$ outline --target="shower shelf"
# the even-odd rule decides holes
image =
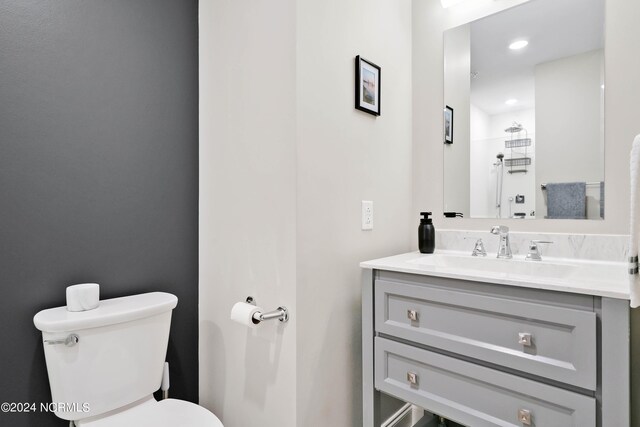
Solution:
[[[526,166],[531,165],[531,157],[522,157],[518,158],[504,159],[506,168],[507,167],[522,166]]]
[[[525,138],[523,139],[519,139],[509,140],[505,141],[505,148],[509,148],[526,147],[531,146],[531,139],[529,138]]]
[[[527,166],[532,165],[532,158],[531,158],[528,150],[532,145],[532,139],[525,128],[521,124],[514,121],[512,125],[504,130],[511,137],[505,141],[505,149],[510,150],[510,158],[504,158],[504,166],[509,169],[508,174],[523,173],[527,174],[528,170]],[[514,169],[515,166],[519,169]]]

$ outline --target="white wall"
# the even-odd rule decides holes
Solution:
[[[411,0],[329,0],[321,2],[204,0],[200,2],[200,145],[200,402],[220,416],[226,427],[361,426],[361,332],[360,327],[361,261],[409,250],[418,226],[418,215],[412,215],[411,60]],[[382,67],[382,115],[377,118],[354,109],[354,57],[359,54]],[[256,296],[259,304],[271,309],[283,303],[291,309],[291,320],[284,327],[275,322],[250,331],[227,320],[231,306],[248,295]],[[374,231],[361,231],[361,200],[374,201]]]
[[[470,140],[481,140],[486,139],[491,137],[490,120],[491,116],[475,105],[470,103]]]
[[[640,96],[640,55],[636,55],[637,47],[635,41],[640,38],[640,27],[636,22],[640,12],[640,3],[635,0],[607,0],[606,19],[605,67],[606,71],[605,118],[606,153],[605,158],[606,204],[604,221],[554,220],[521,221],[515,220],[500,220],[516,231],[597,233],[628,233],[629,223],[629,183],[628,160],[632,140],[640,131],[638,100]],[[489,13],[489,8],[509,7],[513,2],[491,2],[470,11],[461,6],[443,10],[439,0],[413,0],[413,77],[414,205],[414,211],[429,209],[439,213],[443,211],[443,187],[435,184],[443,177],[442,116],[442,93],[444,85],[442,63],[443,31]],[[445,219],[436,215],[435,226],[444,229],[459,229],[488,230],[495,220]],[[424,120],[430,116],[434,120]]]
[[[361,425],[361,273],[358,263],[364,260],[408,251],[417,234],[418,215],[412,213],[411,66],[411,0],[324,0],[298,3],[298,48],[297,52],[298,110],[298,198],[297,206],[298,288],[298,368],[297,372],[298,408],[298,426],[321,427],[327,426],[348,427]],[[377,118],[354,109],[354,57],[359,54],[382,67],[382,115]],[[361,231],[360,214],[362,200],[372,200],[374,204],[374,231]]]
[[[535,69],[536,119],[538,126],[537,136],[538,146],[538,167],[536,173],[536,187],[537,191],[536,210],[542,215],[546,215],[546,194],[540,189],[540,184],[552,182],[601,182],[604,178],[604,167],[601,137],[601,97],[603,80],[602,71],[603,53],[601,49],[537,65]],[[595,192],[599,201],[600,187],[588,186],[590,195]],[[596,215],[599,217],[599,207]]]
[[[486,141],[490,136],[490,116],[481,109],[470,103],[470,139],[469,186],[470,190],[469,195],[470,199],[469,212],[469,217],[474,218],[496,217],[496,199],[495,195],[496,187],[496,176],[495,169],[492,165],[495,161],[496,152],[487,147]],[[493,160],[489,158],[491,151],[494,151],[493,156]],[[445,188],[445,192],[450,191]]]
[[[444,42],[447,47],[444,59],[444,70],[448,78],[445,83],[444,93],[445,95],[444,104],[454,109],[453,126],[453,144],[444,144],[444,163],[449,166],[444,169],[444,186],[445,190],[444,210],[462,213],[466,218],[470,214],[470,188],[469,184],[470,174],[470,104],[471,86],[470,82],[471,62],[471,51],[470,26],[464,25],[447,32]]]
[[[534,107],[529,109],[520,109],[490,116],[489,131],[489,137],[507,139],[510,135],[504,131],[515,122],[520,124],[527,130],[530,135],[536,132],[536,111]]]
[[[296,125],[295,0],[284,0],[275,2],[222,0],[200,0],[200,186],[200,403],[220,416],[226,427],[296,426],[296,329],[297,319],[296,294]],[[264,324],[252,331],[229,321],[231,305],[253,295],[259,304],[269,310],[283,304],[292,311],[291,320],[285,325],[275,322]]]
[[[439,0],[358,0],[321,2],[201,0],[200,11],[200,403],[217,413],[228,427],[354,426],[360,424],[360,260],[403,252],[414,246],[419,210],[443,211],[442,72],[442,31],[523,0],[477,1],[483,8],[442,10]],[[628,153],[633,136],[639,132],[637,101],[640,97],[640,56],[633,54],[640,30],[635,21],[640,5],[634,0],[607,0],[606,175],[608,189],[606,221],[531,221],[501,220],[515,230],[573,232],[625,233],[628,226]],[[353,57],[358,53],[382,66],[382,117],[375,118],[353,109]],[[227,320],[231,305],[251,294],[265,307],[288,306],[293,314],[288,324],[271,323],[251,332]],[[445,220],[436,215],[435,223],[438,228],[488,229],[493,220]],[[360,231],[360,200],[374,200],[374,231]]]

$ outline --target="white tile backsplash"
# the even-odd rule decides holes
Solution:
[[[542,257],[567,258],[604,261],[625,262],[627,258],[629,235],[570,234],[558,233],[538,233],[510,232],[510,238],[511,248],[514,255],[527,255],[530,240],[544,240],[553,241],[553,244],[540,244]],[[468,251],[470,254],[477,239],[482,238],[489,255],[496,254],[498,245],[499,237],[488,232],[465,230],[436,230],[436,249],[445,250]]]

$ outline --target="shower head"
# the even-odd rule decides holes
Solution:
[[[504,154],[501,152],[499,152],[496,156],[497,159],[501,161],[504,157]]]
[[[516,122],[513,122],[512,126],[505,129],[505,132],[508,133],[515,133],[519,132],[523,130],[523,125]]]

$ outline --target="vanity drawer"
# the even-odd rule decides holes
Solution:
[[[536,426],[541,427],[596,427],[596,402],[593,398],[443,355],[382,338],[375,337],[375,387],[381,391],[463,424],[475,427],[499,426],[508,427]]]
[[[481,295],[463,291],[381,280],[375,282],[375,327],[377,332],[432,347],[456,353],[487,362],[591,390],[595,390],[597,385],[596,316],[594,312],[547,305],[500,297]]]

